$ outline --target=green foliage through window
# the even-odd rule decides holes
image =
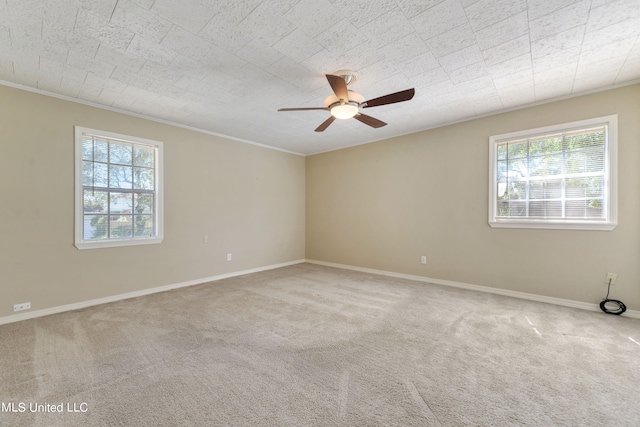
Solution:
[[[603,125],[587,128],[497,142],[496,151],[496,218],[510,218],[517,217],[551,219],[602,219],[606,217],[605,206],[605,182],[607,147],[607,125]]]
[[[83,133],[82,141],[83,230],[83,240],[117,239],[145,237],[154,237],[156,232],[156,147],[131,142],[115,140]]]

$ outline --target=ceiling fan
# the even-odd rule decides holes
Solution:
[[[345,119],[354,118],[359,121],[374,128],[379,128],[388,124],[368,115],[360,113],[361,109],[391,104],[411,100],[416,92],[414,88],[392,93],[366,101],[363,96],[353,91],[347,89],[347,85],[354,82],[356,78],[355,73],[347,70],[343,70],[331,74],[327,74],[326,77],[334,93],[324,100],[325,107],[295,108],[282,108],[277,111],[292,111],[323,110],[330,111],[331,116],[315,129],[316,132],[322,132],[336,119]]]

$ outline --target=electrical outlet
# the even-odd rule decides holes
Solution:
[[[232,255],[233,254],[229,253],[227,255],[227,261],[231,261],[232,259]]]
[[[203,244],[208,244],[209,240],[208,235],[204,235],[203,238]]]
[[[427,259],[426,256],[421,256],[421,264],[425,264],[427,263]]]
[[[27,310],[31,308],[30,306],[30,302],[25,302],[27,303],[15,304],[14,307],[14,312],[25,310]]]
[[[605,279],[605,284],[609,285],[610,283],[611,285],[615,284],[617,278],[617,274],[608,272]]]

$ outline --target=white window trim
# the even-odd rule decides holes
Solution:
[[[489,141],[489,225],[494,228],[521,228],[544,229],[589,230],[613,230],[617,224],[617,141],[618,137],[617,130],[617,115],[606,116],[516,132],[505,134],[490,136]],[[606,181],[605,188],[607,204],[605,221],[573,220],[553,220],[496,218],[497,164],[497,153],[496,149],[499,142],[506,140],[534,136],[538,134],[542,134],[583,127],[587,127],[606,124],[608,128],[607,153],[605,164],[605,175]]]
[[[75,236],[74,240],[76,248],[81,250],[87,249],[154,244],[162,243],[163,237],[163,143],[158,141],[87,128],[75,125],[75,204],[74,208],[75,214]],[[97,240],[83,240],[83,207],[84,203],[83,196],[82,173],[82,137],[84,133],[107,138],[155,146],[157,150],[155,174],[156,226],[156,236],[152,237],[120,238]]]

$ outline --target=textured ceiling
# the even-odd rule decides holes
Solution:
[[[640,77],[640,0],[209,0],[0,0],[0,81],[28,87],[296,153],[311,154],[369,142],[531,104],[638,81]],[[337,120],[323,133],[313,132],[330,114],[325,111],[277,112],[281,107],[322,107],[324,99],[332,93],[324,74],[347,68],[356,71],[359,79],[348,87],[368,99],[414,87],[417,95],[411,101],[368,109],[366,113],[390,124],[375,130],[355,120]]]

